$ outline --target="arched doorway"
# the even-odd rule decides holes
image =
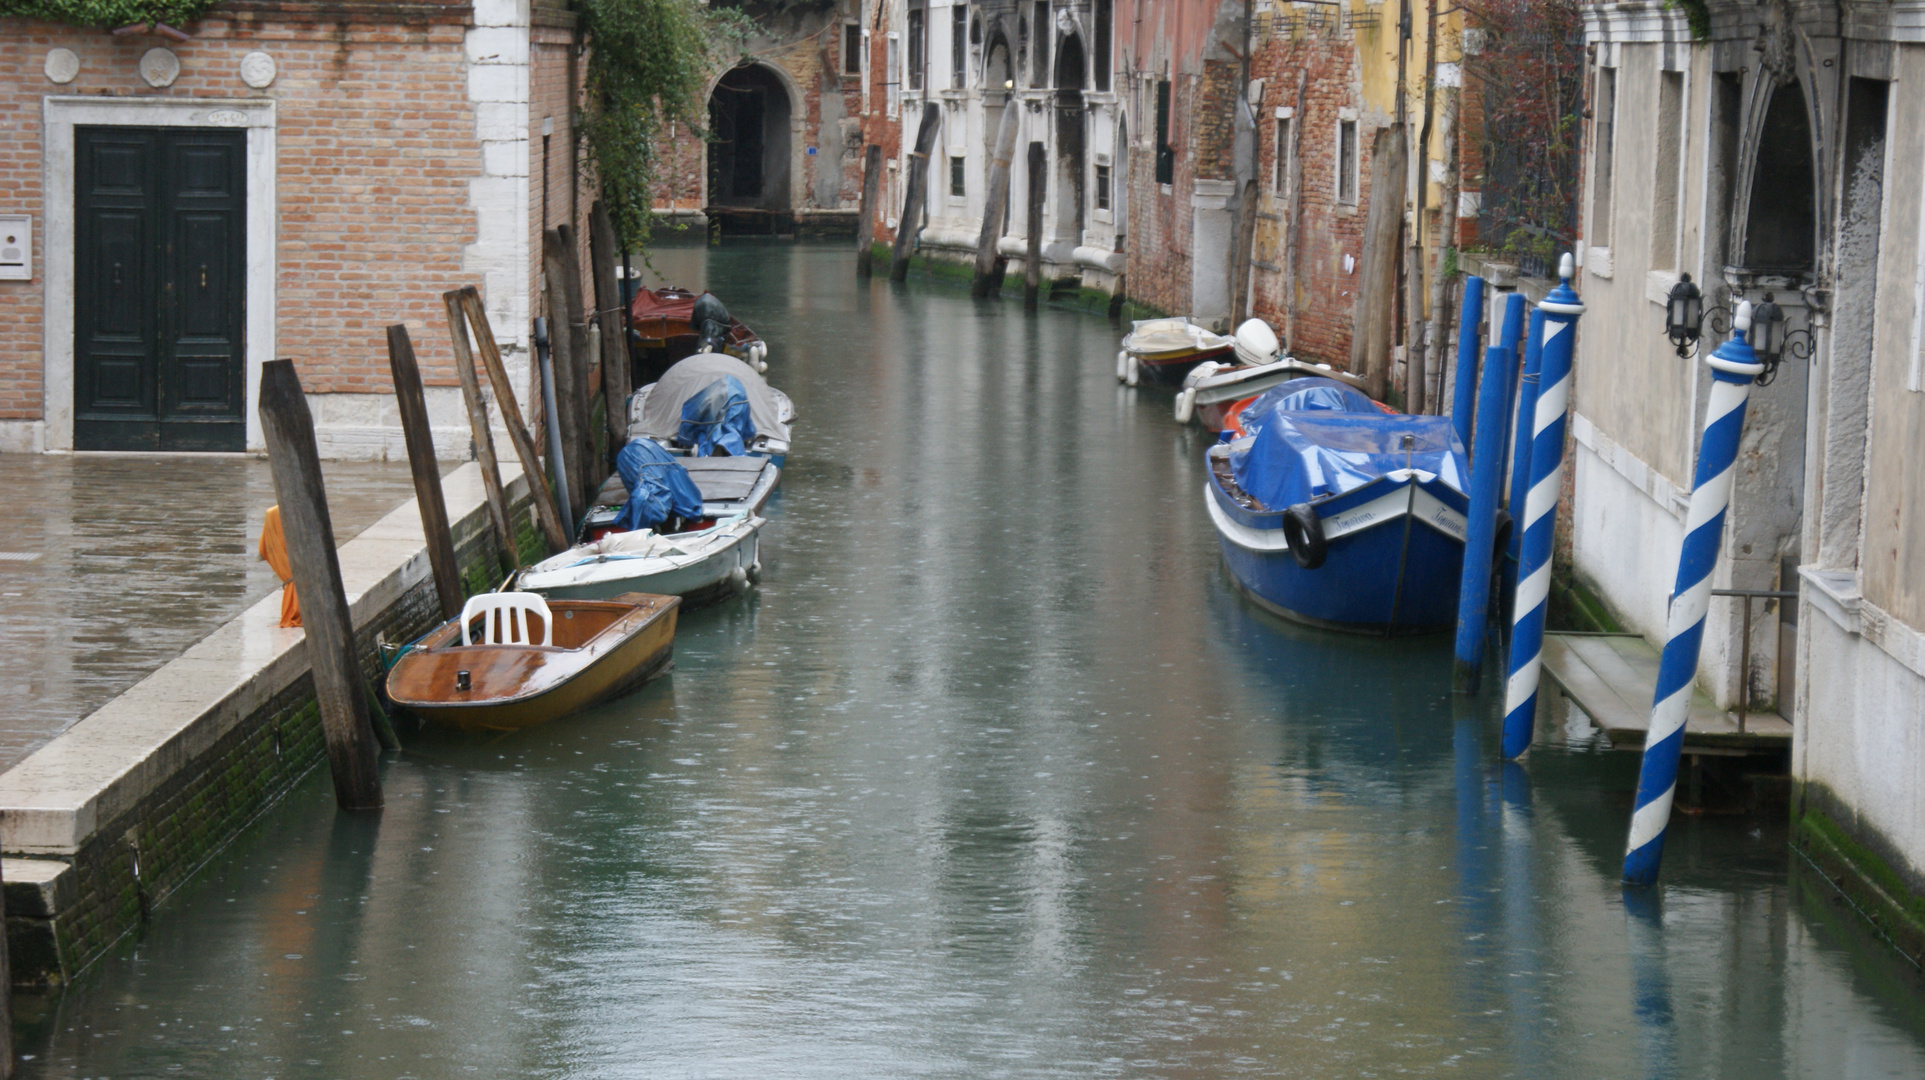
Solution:
[[[792,104],[788,88],[768,66],[757,63],[733,68],[718,81],[709,100],[709,121],[713,140],[707,144],[708,203],[715,207],[786,211],[791,209],[790,173]]]
[[[1059,234],[1073,230],[1070,238],[1080,243],[1085,224],[1087,156],[1083,94],[1086,78],[1085,54],[1079,35],[1066,34],[1058,50],[1055,68],[1055,93],[1058,184],[1059,200],[1056,217]]]

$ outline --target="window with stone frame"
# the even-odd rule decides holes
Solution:
[[[926,53],[926,13],[922,7],[912,7],[907,11],[906,30],[906,66],[904,82],[911,91],[921,91],[924,86],[924,72]]]
[[[862,45],[862,31],[859,23],[849,23],[844,26],[842,61],[842,70],[845,75],[861,75],[863,68]]]
[[[952,155],[949,159],[949,181],[950,195],[956,198],[966,198],[966,157],[962,155]]]
[[[951,9],[950,43],[951,61],[951,88],[956,89],[965,89],[967,74],[967,7],[959,1]]]
[[[1354,119],[1340,119],[1337,127],[1336,182],[1337,203],[1354,206],[1359,202],[1360,172],[1359,135],[1358,121]]]
[[[1094,167],[1094,178],[1093,191],[1094,209],[1107,212],[1112,207],[1112,170],[1108,163],[1098,162]]]

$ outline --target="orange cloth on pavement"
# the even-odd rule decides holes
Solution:
[[[302,623],[299,603],[295,588],[291,580],[292,574],[278,506],[268,508],[259,545],[259,557],[270,566],[283,583],[281,627],[300,627]]]

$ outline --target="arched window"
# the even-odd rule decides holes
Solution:
[[[1814,269],[1816,216],[1810,121],[1801,84],[1794,80],[1774,90],[1758,139],[1756,161],[1748,202],[1742,259],[1746,270],[1803,273]]]

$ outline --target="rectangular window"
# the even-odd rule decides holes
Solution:
[[[1048,0],[1037,0],[1034,4],[1031,37],[1032,71],[1031,85],[1038,88],[1048,86],[1050,69],[1049,54],[1053,38]]]
[[[1358,202],[1359,174],[1358,122],[1353,119],[1338,121],[1337,170],[1336,184],[1338,203],[1354,205]]]
[[[1110,165],[1098,163],[1094,167],[1094,209],[1106,212],[1111,209],[1111,194],[1112,178]]]
[[[1281,197],[1287,195],[1290,172],[1292,116],[1277,117],[1274,122],[1275,126],[1273,192]]]
[[[962,198],[966,196],[966,156],[950,156],[949,181],[950,193],[953,197]]]
[[[924,85],[923,79],[926,39],[925,11],[921,8],[911,8],[907,14],[907,66],[905,82],[910,90],[922,90]]]
[[[952,62],[951,85],[955,89],[963,89],[966,84],[967,56],[967,8],[960,2],[951,8],[952,14],[950,33],[951,37],[951,58]]]
[[[1093,42],[1093,72],[1096,90],[1104,92],[1111,90],[1111,67],[1113,24],[1113,0],[1096,0],[1094,13]]]
[[[897,118],[900,114],[901,85],[900,42],[896,33],[890,32],[886,39],[886,72],[888,79],[886,86],[886,103],[887,113],[890,118]]]
[[[1612,192],[1615,93],[1617,70],[1613,68],[1599,68],[1596,77],[1596,92],[1593,102],[1593,143],[1595,148],[1592,179],[1593,197],[1589,242],[1591,246],[1608,248],[1611,242]]]
[[[843,73],[849,75],[860,75],[863,69],[862,44],[862,33],[860,24],[845,24],[843,50]]]
[[[1680,166],[1684,136],[1683,72],[1661,71],[1660,76],[1657,133],[1657,164],[1653,191],[1651,264],[1653,269],[1672,269],[1679,266],[1677,234],[1679,204]]]
[[[1155,129],[1156,141],[1155,175],[1158,183],[1168,185],[1173,183],[1174,163],[1174,152],[1170,142],[1171,100],[1171,83],[1167,80],[1159,80],[1156,85]]]

